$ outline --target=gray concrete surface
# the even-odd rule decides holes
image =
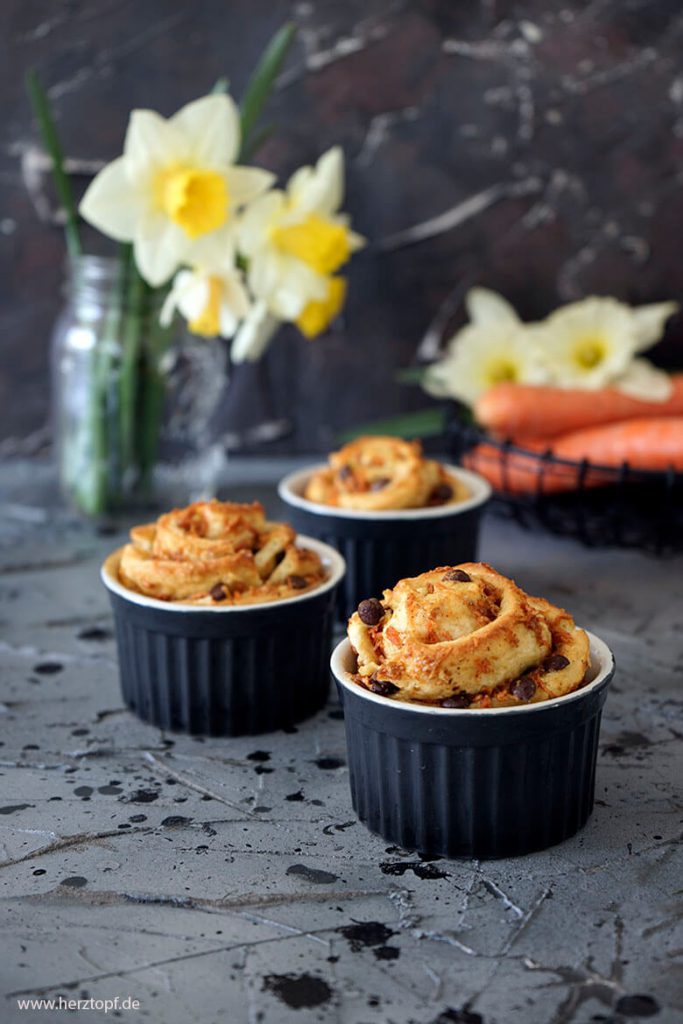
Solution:
[[[207,741],[162,733],[138,721],[122,707],[107,599],[96,574],[101,557],[120,542],[44,507],[50,502],[49,476],[26,466],[0,472],[2,682],[0,694],[0,925],[2,937],[0,1021],[46,1020],[46,1010],[19,1010],[18,999],[137,999],[140,1008],[117,1011],[115,1019],[173,1024],[309,1024],[583,1024],[653,1018],[660,1024],[683,1023],[680,839],[683,713],[680,628],[683,591],[683,559],[652,560],[636,553],[588,551],[550,537],[531,536],[493,517],[486,524],[480,554],[529,590],[563,603],[614,647],[619,669],[604,716],[594,816],[578,837],[543,854],[492,863],[428,861],[385,844],[357,823],[350,803],[342,722],[333,696],[326,710],[290,734]],[[290,463],[234,462],[230,494],[263,496],[274,511],[278,505],[268,484]],[[75,1020],[105,1020],[104,1010],[82,1009]],[[47,1019],[66,1020],[69,1010],[54,1010]]]

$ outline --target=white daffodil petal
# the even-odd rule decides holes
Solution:
[[[472,406],[481,393],[498,383],[507,382],[535,384],[545,382],[546,376],[540,361],[535,330],[520,324],[503,323],[487,325],[470,324],[461,329],[452,340],[444,359],[430,367],[425,378],[425,389],[437,397],[453,397]]]
[[[159,317],[159,321],[162,327],[169,327],[172,322],[177,306],[177,297],[173,289],[167,294],[162,306]]]
[[[637,351],[643,351],[655,344],[661,337],[667,320],[678,311],[679,304],[674,301],[643,305],[632,309],[632,316],[636,325],[637,343]]]
[[[211,94],[189,103],[182,108],[171,118],[169,123],[182,132],[191,150],[193,160],[197,163],[208,166],[231,164],[236,158],[240,143],[240,124],[238,108],[230,96],[223,94]]]
[[[613,382],[613,387],[618,390],[632,397],[646,401],[655,402],[664,402],[670,397],[673,390],[673,385],[670,375],[664,371],[655,367],[649,360],[642,358],[633,360],[623,375]]]
[[[186,320],[191,321],[200,318],[206,307],[210,296],[210,287],[208,277],[200,272],[190,273],[189,277],[179,296],[178,307]]]
[[[105,234],[117,241],[125,242],[133,240],[137,222],[144,209],[144,203],[140,195],[131,184],[126,174],[124,158],[118,158],[103,168],[92,181],[81,200],[79,211],[82,217]]]
[[[182,257],[182,239],[179,229],[157,212],[142,218],[137,226],[134,241],[134,254],[138,269],[147,282],[154,287],[162,285],[170,278]]]
[[[299,316],[305,306],[311,301],[322,301],[327,297],[328,289],[327,277],[317,273],[295,258],[281,257],[278,261],[276,287],[265,297],[272,312],[282,320],[294,320]]]
[[[280,321],[270,314],[265,302],[257,302],[252,307],[239,329],[232,343],[231,350],[231,361],[236,364],[246,361],[257,361],[265,351],[269,343],[280,325]]]
[[[257,168],[237,166],[232,166],[227,170],[225,175],[227,183],[229,199],[232,206],[236,208],[242,206],[268,190],[275,180],[275,176],[270,172]]]
[[[173,125],[156,112],[149,110],[134,110],[131,115],[124,143],[124,158],[126,162],[126,172],[130,181],[135,182],[148,178],[155,170],[187,158],[188,150],[184,137]]]
[[[251,255],[268,243],[270,225],[278,220],[285,207],[285,200],[284,193],[278,190],[271,190],[250,203],[242,213],[237,223],[237,236],[239,249],[247,255]]]
[[[184,245],[184,260],[194,266],[203,268],[208,271],[220,274],[235,267],[236,236],[233,225],[229,224]]]
[[[287,190],[293,206],[307,213],[315,212],[329,215],[335,213],[343,203],[344,187],[344,161],[343,150],[336,145],[321,156],[314,168],[304,167],[293,174],[288,183]]]
[[[465,305],[470,321],[478,325],[512,323],[516,324],[520,323],[517,313],[509,302],[504,297],[492,290],[481,287],[474,287],[468,291],[465,297]]]
[[[591,297],[560,308],[538,326],[544,364],[552,383],[567,388],[575,387],[596,390],[608,385],[625,372],[636,350],[637,338],[634,321],[629,307],[611,298]]]

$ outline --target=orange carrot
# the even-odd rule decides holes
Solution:
[[[616,474],[592,469],[582,470],[581,462],[586,459],[591,465],[619,468],[625,462],[634,470],[683,471],[683,416],[635,419],[567,433],[551,441],[525,441],[526,451],[505,450],[484,441],[467,453],[463,460],[465,466],[483,475],[498,492],[509,494],[553,494],[575,490],[579,487],[603,486],[616,481]],[[550,447],[554,456],[577,465],[553,464],[542,456]]]
[[[465,467],[478,473],[490,482],[495,490],[503,494],[552,494],[576,490],[579,485],[579,467],[554,465],[543,459],[543,451],[549,446],[528,441],[528,452],[505,450],[495,445],[484,442],[467,452],[462,461]],[[536,443],[536,451],[532,450]]]
[[[673,392],[665,402],[651,402],[633,398],[614,389],[607,388],[594,391],[505,383],[498,384],[485,392],[476,402],[475,414],[479,423],[496,435],[517,438],[524,436],[542,438],[555,437],[571,431],[635,418],[673,416],[683,416],[683,374],[676,374],[671,377]]]
[[[618,467],[626,461],[634,469],[683,472],[683,416],[633,419],[570,433],[555,439],[552,444],[554,454],[558,457],[577,461],[587,459],[598,465]]]

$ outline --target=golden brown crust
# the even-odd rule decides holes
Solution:
[[[363,621],[357,610],[348,622],[348,635],[358,659],[358,679],[375,692],[405,700],[468,707],[496,707],[541,701],[571,692],[583,683],[589,660],[588,638],[567,612],[542,599],[528,596],[517,585],[484,563],[466,563],[456,567],[440,567],[414,578],[401,580],[393,589],[384,591],[383,600],[366,619],[380,619],[373,625]]]
[[[420,441],[406,441],[386,436],[365,436],[356,439],[329,456],[329,466],[315,473],[308,482],[304,494],[308,500],[321,504],[351,509],[375,511],[416,508],[460,502],[469,496],[465,486],[436,461],[423,458]]]
[[[287,524],[267,522],[261,503],[243,504],[214,500],[175,510],[159,517],[156,523],[137,526],[130,531],[131,541],[121,551],[118,570],[119,581],[129,589],[160,600],[193,605],[229,605],[276,601],[297,595],[322,582],[326,573],[316,552],[295,546],[296,532]]]

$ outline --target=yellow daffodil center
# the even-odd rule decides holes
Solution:
[[[311,214],[296,224],[274,227],[271,233],[271,238],[276,247],[282,252],[301,260],[318,273],[322,275],[332,274],[350,258],[351,248],[348,229],[344,226],[325,219],[316,214]]]
[[[153,183],[157,206],[193,240],[225,224],[228,215],[229,199],[227,186],[223,176],[213,170],[175,165],[160,172]]]
[[[572,355],[574,361],[580,369],[588,371],[593,369],[603,362],[608,352],[608,348],[604,339],[598,336],[588,336],[580,339],[573,349]]]
[[[511,361],[503,357],[495,360],[488,365],[486,374],[489,385],[492,385],[505,382],[515,382],[518,378],[518,367]]]
[[[221,283],[218,277],[211,276],[208,280],[208,290],[206,303],[200,314],[188,323],[190,331],[195,334],[206,337],[217,337],[220,332],[220,313]]]
[[[341,277],[331,277],[328,283],[328,291],[326,296],[323,300],[309,301],[296,321],[298,328],[308,339],[313,338],[325,330],[340,311],[344,303],[346,292],[346,280]]]

